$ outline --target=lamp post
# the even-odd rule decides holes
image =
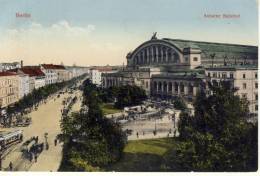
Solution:
[[[172,119],[174,123],[174,130],[176,127],[176,120],[175,122],[176,116],[176,114],[175,111],[172,117]]]
[[[0,148],[0,171],[2,171],[2,156],[1,145]]]

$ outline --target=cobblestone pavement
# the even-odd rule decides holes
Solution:
[[[62,106],[63,108],[62,101],[67,97],[72,96],[72,97],[76,95],[81,96],[80,91],[76,91],[72,94],[64,94],[58,99],[56,95],[55,98],[49,99],[46,104],[41,104],[37,110],[30,113],[31,118],[32,116],[32,124],[27,127],[20,127],[8,129],[9,130],[22,129],[24,133],[24,141],[25,141],[33,136],[39,136],[39,142],[45,142],[44,133],[48,132],[48,138],[47,140],[49,144],[49,150],[45,150],[38,156],[37,162],[33,161],[32,163],[22,157],[22,153],[20,150],[20,146],[23,144],[17,144],[16,149],[6,156],[3,161],[3,168],[7,168],[11,160],[14,166],[14,170],[23,171],[28,171],[26,170],[35,171],[57,171],[59,167],[62,157],[62,143],[58,143],[58,145],[54,147],[54,140],[61,131],[60,127],[61,111]],[[72,108],[74,110],[78,110],[80,106],[81,102],[78,100]]]

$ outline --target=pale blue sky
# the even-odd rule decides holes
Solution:
[[[6,49],[11,47],[7,44],[0,44],[0,62],[2,58],[23,58],[28,60],[28,63],[34,63],[38,61],[32,58],[41,57],[43,52],[47,63],[52,59],[56,62],[64,61],[64,63],[71,64],[72,60],[78,60],[77,63],[89,65],[94,64],[98,65],[105,64],[103,58],[106,57],[106,63],[114,64],[120,64],[125,61],[125,55],[143,42],[149,39],[153,32],[157,31],[160,38],[176,38],[207,41],[224,42],[257,45],[258,41],[257,8],[257,0],[149,0],[0,0],[0,37],[0,41],[14,45],[13,52],[10,48],[7,53]],[[77,31],[82,29],[82,35],[87,32],[85,44],[83,40],[76,44],[74,43],[76,39],[71,37],[65,39],[60,43],[73,43],[73,45],[66,44],[66,48],[73,48],[69,53],[62,53],[63,45],[53,39],[53,35],[44,35],[50,31],[54,29],[50,26],[62,22],[66,21],[69,25],[68,33],[63,35],[68,35],[75,29]],[[48,41],[48,37],[51,37],[49,41],[53,44],[52,48],[44,47],[37,53],[34,42],[41,44],[41,35],[31,35],[32,28],[32,24],[36,24],[41,25],[41,29],[36,31],[43,33],[44,40]],[[236,19],[206,19],[203,14],[224,14],[240,14],[240,18]],[[31,14],[31,18],[27,19],[14,17],[16,12]],[[17,30],[14,36],[9,36],[10,30]],[[94,26],[94,28],[89,31],[89,26]],[[10,37],[17,42],[9,41]],[[85,45],[86,47],[78,47],[78,45]],[[95,46],[95,52],[91,47]],[[35,51],[30,54],[30,50]],[[76,56],[72,59],[68,58],[74,56]],[[79,39],[84,37],[77,36]],[[99,50],[107,50],[103,52]],[[5,35],[6,31],[9,33]],[[23,45],[30,45],[27,47]]]

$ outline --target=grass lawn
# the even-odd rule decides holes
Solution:
[[[104,115],[117,113],[123,111],[120,109],[118,109],[113,106],[113,104],[105,104],[105,103],[101,105],[101,108],[104,114]]]
[[[143,140],[129,141],[124,150],[124,155],[123,157],[118,163],[114,164],[105,170],[114,171],[166,171],[165,165],[168,152],[175,147],[176,143],[177,143],[175,139],[171,138],[163,138],[159,139],[151,139]]]

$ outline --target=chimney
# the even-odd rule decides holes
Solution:
[[[23,66],[23,60],[21,60],[21,69]]]

